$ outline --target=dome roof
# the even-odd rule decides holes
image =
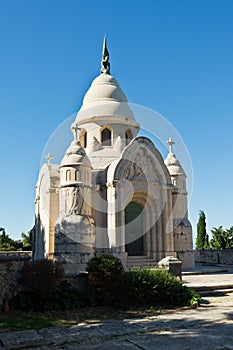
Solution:
[[[91,165],[90,161],[80,143],[78,140],[74,140],[69,147],[66,152],[66,153],[61,162],[61,166],[65,166],[78,164],[82,163],[84,165],[91,167]]]
[[[83,107],[85,107],[92,103],[99,101],[103,101],[126,102],[127,104],[127,99],[124,93],[120,87],[116,79],[112,76],[108,74],[101,74],[95,78],[92,83],[83,100]]]
[[[78,124],[85,121],[93,121],[93,118],[110,117],[118,118],[123,119],[128,122],[132,121],[135,126],[139,126],[138,125],[135,120],[133,113],[128,104],[126,96],[119,85],[116,79],[109,74],[103,73],[96,77],[93,81],[90,87],[84,97],[82,106],[76,117],[76,121]]]
[[[186,176],[186,175],[179,161],[176,157],[174,153],[169,152],[167,156],[167,157],[164,162],[168,169],[171,176],[174,175],[182,175]]]

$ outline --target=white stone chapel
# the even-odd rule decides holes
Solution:
[[[66,151],[60,164],[51,164],[49,154],[47,163],[42,165],[36,187],[34,244],[33,253],[34,259],[48,258],[61,261],[67,274],[85,270],[87,261],[97,252],[108,252],[119,257],[125,266],[132,257],[156,263],[166,256],[178,257],[183,262],[183,268],[194,268],[194,262],[192,240],[192,228],[188,219],[186,175],[180,163],[173,152],[173,141],[168,139],[169,152],[165,160],[150,139],[138,135],[140,127],[118,82],[110,73],[109,53],[104,39],[101,73],[94,79],[83,100],[83,104],[71,126],[73,140]]]

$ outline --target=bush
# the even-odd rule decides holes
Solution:
[[[94,304],[90,294],[88,292],[84,294],[80,293],[66,281],[63,280],[64,276],[64,272],[62,264],[52,260],[40,259],[42,260],[32,261],[24,265],[18,280],[20,288],[20,292],[10,301],[10,306],[16,309],[35,311],[56,310],[74,309],[79,307],[90,306]]]
[[[201,302],[201,297],[192,290],[185,286],[174,276],[163,270],[154,269],[140,268],[126,272],[124,272],[123,267],[119,259],[109,254],[102,254],[95,257],[89,261],[87,265],[88,277],[91,284],[95,286],[97,291],[96,296],[96,300],[102,304],[114,306],[119,308],[144,307],[177,306],[183,306],[188,305],[192,307]]]
[[[49,289],[55,287],[63,279],[64,275],[64,270],[62,264],[58,262],[52,260],[44,259],[40,259],[42,260],[31,261],[24,265],[19,278],[19,282],[24,288],[26,290],[33,292],[37,292],[41,294],[45,293]]]
[[[99,301],[105,304],[110,304],[114,303],[115,299],[115,292],[121,280],[124,273],[123,265],[120,260],[112,255],[108,254],[101,254],[95,256],[88,261],[87,266],[88,278],[91,285],[96,287],[97,295],[97,300],[99,297]]]
[[[88,292],[84,294],[79,292],[66,281],[62,281],[60,284],[48,290],[47,293],[39,297],[35,292],[29,291],[22,291],[15,297],[11,301],[10,306],[15,309],[30,311],[41,311],[64,310],[69,310],[87,306],[94,306],[94,300]]]
[[[60,263],[50,260],[44,259],[40,259],[42,260],[30,261],[29,263],[25,264],[18,279],[19,285],[21,292],[14,299],[12,303],[16,308],[18,303],[20,308],[27,308],[35,310],[44,310],[48,302],[49,296],[56,287],[61,281],[64,275],[63,267]]]
[[[121,281],[117,295],[117,302],[118,306],[122,306],[125,308],[138,306],[149,307],[172,306],[181,306],[190,305],[193,300],[200,302],[201,298],[198,299],[198,296],[195,292],[184,286],[182,282],[177,280],[175,276],[173,276],[166,271],[160,270],[155,270],[143,268],[144,269],[139,268],[125,273]]]

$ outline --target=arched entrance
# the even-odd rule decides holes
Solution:
[[[143,217],[142,212],[143,208],[137,203],[133,201],[129,203],[125,209],[125,230],[126,252],[131,256],[143,255],[143,249],[144,251],[143,242]]]

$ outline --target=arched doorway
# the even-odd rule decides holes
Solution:
[[[125,209],[125,235],[126,247],[126,251],[130,256],[134,256],[143,255],[143,221],[142,212],[143,208],[137,203],[133,201],[129,203]]]

